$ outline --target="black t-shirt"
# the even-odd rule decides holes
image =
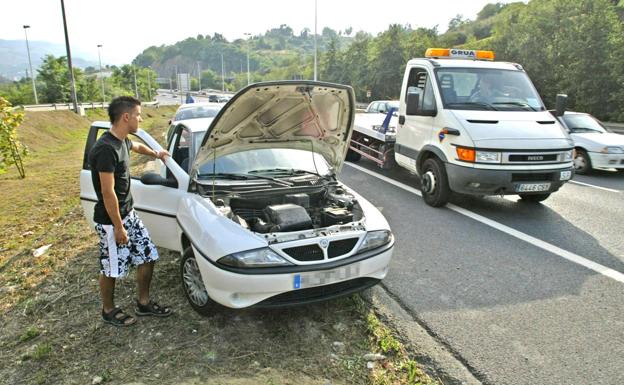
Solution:
[[[89,162],[91,170],[92,181],[98,200],[95,206],[93,219],[96,223],[105,224],[113,224],[104,205],[100,181],[99,172],[110,172],[114,173],[114,190],[118,200],[120,214],[122,219],[132,210],[133,204],[133,200],[130,191],[130,184],[131,180],[129,170],[129,165],[130,161],[129,154],[133,142],[126,138],[123,142],[117,138],[107,130],[98,140],[89,153]]]

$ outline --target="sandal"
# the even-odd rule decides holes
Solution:
[[[168,307],[158,305],[155,301],[151,301],[146,305],[142,305],[137,299],[135,313],[138,316],[146,316],[167,317],[172,314],[172,310]]]
[[[122,327],[130,326],[136,323],[136,318],[133,317],[127,314],[119,307],[116,307],[107,314],[102,308],[102,318],[104,322],[115,326]]]

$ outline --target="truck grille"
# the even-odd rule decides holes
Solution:
[[[334,258],[349,253],[355,246],[360,238],[347,238],[349,239],[344,239],[331,242],[328,248],[328,258]]]
[[[558,157],[557,154],[524,154],[520,155],[509,155],[509,162],[535,162],[556,161]]]
[[[299,261],[314,261],[323,260],[324,256],[323,251],[318,244],[310,244],[312,245],[307,245],[283,249],[282,251],[289,255],[291,257]]]

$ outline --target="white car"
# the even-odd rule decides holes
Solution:
[[[574,165],[576,173],[581,174],[589,173],[593,168],[614,168],[624,172],[624,135],[609,132],[601,122],[589,114],[583,113],[566,111],[564,115],[557,118],[568,131],[574,142],[576,153],[574,161]]]
[[[173,158],[167,158],[165,164],[131,153],[131,189],[137,211],[148,229],[155,244],[181,253],[181,275],[184,291],[192,307],[201,314],[211,314],[221,305],[232,308],[255,306],[270,307],[319,301],[356,292],[374,285],[386,276],[394,247],[394,239],[386,220],[377,208],[336,179],[346,153],[353,124],[354,96],[351,87],[318,82],[291,81],[254,84],[239,92],[215,117],[202,139],[188,174]],[[96,197],[86,156],[81,174],[81,200],[87,219],[91,220]],[[86,155],[99,135],[111,126],[107,122],[95,122],[91,128],[85,151]],[[142,129],[131,140],[140,140],[155,150],[161,150],[160,145]],[[169,149],[173,155],[185,124],[180,124],[174,131]],[[190,133],[199,135],[200,129],[190,128]]]

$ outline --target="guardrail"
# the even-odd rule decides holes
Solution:
[[[623,123],[603,122],[604,125],[612,131],[619,134],[623,134],[624,136],[624,123]]]
[[[23,105],[20,105],[13,107],[13,110],[33,111],[45,111],[68,110],[73,110],[73,103],[53,103],[51,104]],[[84,111],[87,109],[104,108],[108,108],[108,103],[100,102],[92,102],[88,103],[77,103],[80,115],[84,115]],[[154,101],[150,102],[142,102],[141,104],[144,106],[154,106],[158,107],[159,104],[158,101]]]

